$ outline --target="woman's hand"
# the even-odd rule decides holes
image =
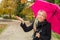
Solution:
[[[36,33],[36,37],[40,38],[40,33]]]
[[[19,20],[23,23],[24,23],[24,21],[21,17],[15,16],[15,18]]]

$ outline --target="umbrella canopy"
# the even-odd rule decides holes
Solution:
[[[35,2],[31,7],[32,11],[33,10],[35,18],[37,16],[37,12],[40,10],[42,10],[46,12],[47,16],[47,18],[46,18],[48,22],[52,23],[51,24],[51,27],[53,31],[59,34],[60,34],[60,10],[59,6],[55,5],[55,4],[44,1],[38,1],[40,0],[36,1]]]
[[[43,0],[34,0],[37,1],[45,1]]]

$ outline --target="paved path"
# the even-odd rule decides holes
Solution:
[[[5,23],[9,25],[6,26],[8,26],[2,33],[1,35],[0,33],[0,40],[31,40],[32,35],[32,31],[27,33],[23,31],[21,27],[20,28],[20,23],[18,22],[12,22],[8,23],[10,22],[6,23],[8,22]],[[1,21],[1,23],[2,23],[2,22]],[[3,24],[4,24],[4,23],[3,22]]]
[[[23,31],[24,30],[20,27],[20,23],[18,22],[0,22],[0,24],[5,24],[3,23],[7,24],[7,28],[0,34],[0,40],[32,40],[32,37],[33,31],[27,32],[27,33]],[[57,40],[54,38],[52,38],[52,40]]]

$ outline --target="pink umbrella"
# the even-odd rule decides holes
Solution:
[[[35,2],[31,7],[32,11],[33,10],[35,17],[37,16],[37,12],[40,10],[42,10],[46,11],[47,15],[47,18],[46,18],[48,22],[52,23],[51,24],[51,27],[53,31],[59,34],[60,34],[60,10],[59,6],[56,5],[45,1],[41,1],[39,0]]]
[[[43,0],[34,0],[37,1],[45,1]]]

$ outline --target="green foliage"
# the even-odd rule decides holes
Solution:
[[[59,40],[60,40],[60,35],[56,33],[52,32],[52,35],[53,37],[58,39]]]
[[[22,17],[26,20],[30,20],[29,21],[33,20],[33,12],[30,7],[28,7],[26,6],[20,14],[24,16]]]
[[[9,19],[11,17],[5,16],[2,17],[5,19]]]
[[[55,0],[45,0],[52,3],[55,3]]]
[[[46,1],[58,4],[60,7],[60,0],[46,0]]]
[[[60,0],[55,0],[55,3],[59,5],[60,7]]]
[[[18,16],[24,16],[19,13],[22,11],[25,6],[25,4],[21,4],[20,0],[18,0],[17,3],[18,6],[17,7],[15,10],[15,14]]]

